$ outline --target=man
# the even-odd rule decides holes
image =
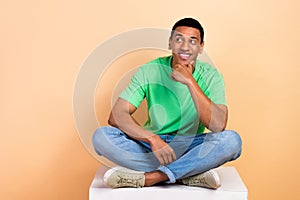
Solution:
[[[112,109],[109,119],[110,126],[102,127],[96,130],[93,136],[93,144],[96,152],[121,166],[110,169],[104,174],[104,182],[112,188],[125,187],[138,187],[151,186],[161,182],[170,183],[179,183],[191,186],[196,186],[217,189],[221,184],[219,176],[213,169],[229,161],[237,159],[241,152],[241,140],[238,134],[233,131],[225,130],[228,112],[226,105],[223,78],[216,69],[207,64],[197,60],[198,53],[202,53],[204,45],[204,32],[200,23],[192,18],[184,18],[174,24],[169,41],[169,47],[173,55],[156,59],[140,67],[132,79],[130,84],[122,93]],[[132,116],[145,97],[148,104],[148,119],[144,126],[140,126]],[[205,128],[210,129],[210,133],[203,133]]]

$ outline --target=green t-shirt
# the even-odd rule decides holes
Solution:
[[[175,82],[170,76],[172,72],[171,64],[172,56],[168,56],[155,59],[140,67],[132,78],[130,83],[126,89],[121,93],[120,98],[124,99],[138,108],[143,99],[146,98],[148,106],[148,119],[145,124],[144,128],[158,134],[188,135],[201,134],[205,131],[205,126],[200,121],[195,106],[187,86],[179,82]],[[216,104],[222,104],[226,105],[224,84],[222,76],[217,70],[208,64],[197,61],[195,67],[193,74],[193,76],[204,93]]]

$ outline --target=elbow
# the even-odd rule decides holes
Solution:
[[[226,129],[224,128],[214,127],[216,128],[210,128],[211,131],[215,133],[224,131]]]
[[[226,119],[225,121],[224,121],[221,123],[209,123],[211,124],[207,127],[210,131],[215,132],[221,132],[225,130],[227,123]]]
[[[224,131],[226,127],[224,126],[219,126],[221,127],[217,127],[212,131],[215,132],[220,132]]]
[[[226,121],[222,123],[218,126],[218,127],[217,131],[220,132],[224,131],[226,127],[227,123]]]
[[[215,112],[212,116],[209,122],[209,129],[214,132],[221,132],[225,130],[227,125],[228,117],[228,112],[226,106],[225,109],[221,110],[218,111],[220,112]]]
[[[111,112],[108,120],[108,124],[111,126],[118,128],[117,124],[114,118],[112,113]]]
[[[108,121],[107,121],[110,126],[114,126],[115,124],[112,120],[108,119]]]
[[[221,122],[217,128],[217,132],[221,132],[225,130],[227,125],[227,119],[225,119],[222,123]]]

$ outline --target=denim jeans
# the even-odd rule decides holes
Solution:
[[[149,172],[159,170],[166,174],[169,179],[168,183],[173,183],[180,179],[200,173],[204,172],[210,169],[215,168],[229,161],[235,160],[240,156],[242,143],[239,135],[235,131],[227,130],[216,133],[211,133],[189,136],[160,135],[161,139],[170,145],[174,150],[178,159],[166,166],[162,166],[152,152],[149,144],[145,142],[135,140],[129,137],[119,129],[109,126],[105,126],[97,129],[94,134],[92,139],[95,150],[98,154],[105,157],[118,165],[131,169],[140,171]]]

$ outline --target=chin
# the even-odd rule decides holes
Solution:
[[[187,60],[180,60],[179,63],[183,65],[189,65],[191,61]]]
[[[189,64],[189,61],[187,60],[183,60],[179,58],[176,57],[175,62],[176,63],[183,65],[185,65]]]

